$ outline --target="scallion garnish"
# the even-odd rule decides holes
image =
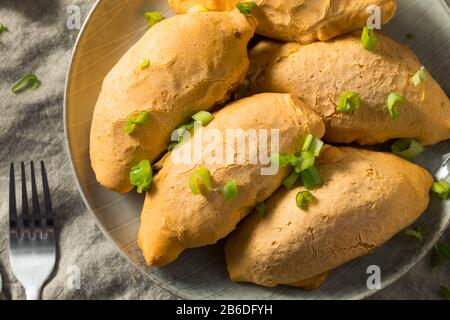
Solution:
[[[130,182],[132,185],[137,187],[137,193],[141,193],[150,189],[153,178],[153,172],[149,160],[141,160],[138,165],[132,167],[130,173]]]
[[[439,293],[444,299],[449,300],[450,300],[450,289],[443,285],[441,285],[439,289]]]
[[[320,176],[316,167],[314,166],[310,168],[305,170],[300,173],[303,183],[304,187],[310,190],[313,189],[318,186],[322,183]]]
[[[291,189],[294,185],[300,176],[300,173],[295,172],[295,170],[291,173],[291,175],[289,176],[284,180],[283,184],[287,189]]]
[[[271,162],[278,167],[281,168],[288,166],[294,166],[297,164],[298,160],[298,158],[294,155],[290,154],[286,155],[281,155],[277,154],[271,156]]]
[[[424,150],[423,146],[417,141],[412,139],[398,139],[400,140],[396,140],[391,146],[391,149],[393,153],[405,159],[409,160],[413,159],[423,152]]]
[[[214,116],[210,113],[206,111],[201,111],[194,114],[191,118],[194,120],[186,124],[182,125],[175,130],[176,134],[176,140],[169,143],[168,148],[167,146],[168,151],[172,151],[177,145],[183,142],[183,140],[185,132],[190,130],[195,127],[195,122],[199,123],[201,126],[205,126],[211,122],[214,118]]]
[[[439,180],[441,181],[434,182],[431,190],[439,197],[444,200],[446,200],[449,198],[450,192],[450,183],[449,183],[445,180]]]
[[[396,119],[398,116],[398,110],[396,106],[399,102],[400,103],[406,102],[406,99],[402,96],[399,94],[395,92],[391,92],[388,96],[386,106],[392,119]]]
[[[255,2],[251,1],[246,1],[248,2],[237,3],[236,6],[240,12],[246,15],[252,14],[251,13],[251,11],[257,7],[257,4]]]
[[[208,8],[202,5],[196,5],[188,9],[188,13],[199,12],[208,12],[209,10]]]
[[[144,16],[148,23],[148,27],[150,28],[156,24],[164,19],[160,12],[153,11],[155,12],[146,12],[145,11]]]
[[[131,134],[135,129],[137,125],[143,125],[149,118],[149,112],[145,111],[141,111],[136,117],[130,117],[127,119],[127,123],[124,129],[124,130],[127,134]]]
[[[32,74],[27,74],[12,87],[12,92],[16,94],[21,92],[27,89],[31,89],[34,90],[38,88],[41,84],[40,80],[38,79],[36,75]]]
[[[450,260],[450,249],[448,246],[441,242],[438,242],[434,247],[435,264],[436,266],[440,266],[444,264],[447,260]]]
[[[309,204],[313,202],[314,198],[311,192],[307,191],[300,191],[302,192],[298,192],[296,196],[296,201],[297,205],[299,208],[304,210],[308,208]]]
[[[376,34],[373,28],[366,27],[363,29],[361,37],[361,42],[363,47],[368,50],[372,50],[376,48],[377,44],[377,39]]]
[[[315,158],[315,154],[309,151],[302,151],[300,156],[295,167],[295,172],[299,173],[310,168],[314,166],[316,156]]]
[[[139,65],[140,69],[143,70],[149,67],[150,65],[150,60],[146,58],[142,58]]]
[[[344,92],[340,97],[338,102],[337,109],[338,112],[342,112],[349,113],[354,111],[358,109],[360,105],[360,98],[358,93],[354,92]]]
[[[7,28],[4,24],[0,23],[0,34],[8,30]]]
[[[415,39],[415,34],[411,32],[410,32],[406,34],[406,38],[409,40]]]
[[[416,239],[420,242],[424,241],[423,240],[424,231],[424,227],[422,226],[420,226],[416,229],[407,229],[404,231],[404,235],[410,237],[412,237]]]
[[[190,177],[189,182],[189,186],[191,190],[191,191],[194,195],[198,195],[202,193],[202,186],[206,187],[209,191],[211,189],[211,185],[210,174],[208,169],[204,167],[199,167]]]
[[[302,151],[308,151],[313,153],[315,157],[318,157],[320,154],[320,152],[324,144],[323,141],[317,138],[310,134],[308,134],[306,138],[303,146]]]
[[[229,181],[223,186],[222,191],[223,194],[226,202],[233,200],[237,197],[238,191],[237,183],[235,179]]]
[[[257,203],[255,207],[258,212],[261,216],[263,219],[267,214],[267,208],[265,204],[263,203]]]
[[[214,118],[214,116],[210,113],[206,111],[200,111],[198,112],[192,116],[192,118],[193,120],[198,122],[203,126],[205,126],[209,124]]]
[[[414,85],[414,86],[418,86],[422,83],[427,81],[428,79],[426,72],[424,67],[423,66],[412,76],[411,80]]]

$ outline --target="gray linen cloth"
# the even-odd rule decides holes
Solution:
[[[24,299],[24,290],[10,271],[8,252],[8,167],[10,162],[45,160],[49,174],[58,232],[58,255],[56,272],[43,291],[43,299],[171,299],[177,298],[154,284],[123,258],[107,240],[96,225],[94,219],[85,207],[76,187],[75,179],[71,171],[64,143],[63,120],[63,94],[65,79],[78,30],[69,30],[66,26],[68,5],[77,4],[85,18],[95,1],[55,0],[0,0],[0,21],[10,30],[0,35],[0,252],[0,273],[3,279],[3,288],[0,299]],[[450,265],[440,269],[432,268],[430,254],[398,282],[377,293],[373,298],[382,299],[439,299],[437,290],[441,284],[450,287]],[[37,90],[15,95],[11,93],[11,86],[26,73],[35,73],[42,81],[42,86]],[[80,271],[80,289],[72,284],[74,268]],[[443,241],[450,244],[450,232],[446,231]]]

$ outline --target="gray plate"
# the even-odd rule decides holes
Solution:
[[[214,299],[361,299],[375,292],[366,288],[367,266],[374,264],[381,267],[383,288],[397,280],[427,253],[443,232],[450,219],[450,203],[433,198],[427,210],[416,224],[425,224],[427,231],[426,240],[421,244],[400,235],[394,238],[369,256],[352,261],[334,271],[324,285],[318,290],[309,292],[287,287],[265,288],[247,284],[237,284],[228,280],[221,242],[216,245],[187,251],[175,262],[163,269],[151,269],[146,266],[135,241],[139,223],[139,216],[143,203],[143,198],[133,193],[122,195],[105,190],[96,183],[90,164],[88,151],[89,135],[92,114],[102,81],[106,74],[130,46],[134,44],[147,29],[145,20],[141,16],[144,11],[161,11],[166,16],[172,15],[165,1],[123,0],[103,0],[96,4],[85,23],[76,45],[66,86],[65,103],[65,125],[68,149],[79,187],[85,203],[96,219],[102,231],[131,262],[162,287],[182,298],[195,299],[209,298]],[[427,68],[449,95],[450,91],[449,73],[450,69],[450,24],[449,11],[444,2],[439,0],[398,0],[399,8],[396,18],[383,30],[402,42],[408,42]],[[450,142],[444,142],[430,148],[418,159],[419,163],[440,178],[447,177],[449,165],[446,160],[450,155]],[[412,31],[417,37],[413,40],[405,40],[405,34]]]

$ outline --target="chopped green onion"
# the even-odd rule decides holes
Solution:
[[[179,142],[177,141],[172,141],[168,144],[167,148],[169,152],[173,150],[178,144],[179,146]]]
[[[421,226],[416,229],[406,229],[404,233],[405,236],[416,238],[419,242],[422,242],[423,240],[424,228],[425,227]]]
[[[137,193],[141,193],[150,189],[153,178],[153,172],[149,160],[143,160],[137,165],[132,167],[130,173],[130,182],[132,185],[137,187]]]
[[[188,9],[188,13],[199,12],[208,12],[209,10],[208,8],[202,5],[196,5]]]
[[[8,30],[6,26],[1,23],[0,24],[0,34]]]
[[[222,191],[223,194],[226,202],[233,200],[237,197],[238,191],[237,183],[236,180],[232,179],[234,180],[229,181],[223,186]]]
[[[300,176],[300,173],[295,172],[295,170],[294,170],[289,177],[288,177],[284,180],[283,184],[287,189],[291,189],[294,185]]]
[[[388,96],[386,105],[390,115],[392,119],[396,119],[398,116],[398,111],[396,107],[396,104],[406,102],[406,100],[404,97],[397,93],[393,92],[390,92]]]
[[[409,40],[415,39],[415,34],[411,32],[410,32],[406,34],[406,38]]]
[[[321,184],[321,179],[316,167],[314,166],[301,172],[300,174],[302,178],[303,184],[306,188],[310,190],[313,189]]]
[[[435,260],[435,264],[436,266],[440,266],[444,264],[447,260],[450,260],[450,249],[448,246],[441,242],[438,242],[434,247]]]
[[[439,292],[442,297],[447,300],[450,300],[450,289],[443,285],[441,285],[439,289]]]
[[[360,98],[358,93],[354,92],[344,92],[340,97],[338,102],[337,111],[340,112],[344,112],[349,113],[354,111],[358,109],[360,105]]]
[[[361,37],[361,42],[363,47],[368,50],[372,50],[376,48],[377,44],[377,37],[375,32],[373,28],[366,27],[363,29]]]
[[[149,67],[150,65],[150,60],[146,58],[142,58],[139,65],[140,69],[143,70]]]
[[[207,168],[203,167],[199,167],[190,177],[189,182],[189,186],[191,190],[191,191],[194,195],[198,195],[202,193],[201,186],[203,185],[209,190],[211,189],[211,185],[210,174]]]
[[[255,207],[258,212],[261,216],[263,219],[267,214],[267,208],[265,204],[263,203],[259,203],[255,205],[257,206]]]
[[[424,150],[423,146],[417,141],[412,139],[399,139],[394,142],[391,146],[391,148],[392,152],[401,157],[405,159],[409,160],[413,159],[423,152]]]
[[[277,154],[271,156],[271,162],[278,167],[281,168],[288,166],[294,166],[297,164],[298,160],[298,158],[294,155],[291,154],[287,155],[281,155]]]
[[[315,156],[312,152],[308,151],[302,151],[300,157],[298,158],[297,165],[295,166],[295,170],[298,174],[299,173],[314,166],[315,160]]]
[[[209,124],[214,118],[214,116],[210,113],[206,111],[202,111],[198,112],[192,116],[192,119],[198,122],[203,126],[205,126]]]
[[[320,152],[324,144],[323,141],[317,138],[310,134],[309,133],[305,140],[302,150],[303,151],[308,151],[313,153],[315,157],[318,157],[320,154]]]
[[[450,190],[450,183],[449,183],[445,180],[439,180],[441,181],[434,182],[432,186],[432,191],[439,197],[444,200],[446,200],[449,198]]]
[[[311,134],[308,134],[305,139],[302,149],[302,151],[308,151],[311,145],[314,138],[315,137]]]
[[[236,4],[237,10],[238,8],[240,12],[246,15],[252,14],[251,13],[251,11],[257,7],[257,5],[255,2],[251,1],[246,1],[248,2],[238,3]]]
[[[307,209],[308,205],[313,202],[314,198],[311,192],[307,191],[300,191],[302,192],[298,192],[296,196],[296,201],[297,205],[299,208],[304,210]]]
[[[38,88],[41,84],[40,80],[38,79],[36,75],[32,74],[27,74],[12,87],[12,92],[16,94],[21,92],[29,88],[30,89],[34,90]]]
[[[148,23],[148,27],[150,28],[156,24],[164,19],[160,12],[156,12],[156,11],[154,12],[146,12],[145,11],[144,16]]]
[[[427,81],[428,79],[426,72],[424,67],[422,67],[412,76],[411,80],[414,85],[414,86],[418,86],[422,83]]]
[[[214,116],[210,113],[206,111],[201,111],[194,114],[191,118],[194,120],[190,122],[182,125],[176,129],[177,136],[176,140],[169,143],[168,148],[167,146],[168,151],[172,151],[178,144],[182,143],[184,136],[185,132],[190,130],[195,127],[195,122],[199,123],[203,126],[205,126],[211,122],[214,118]]]
[[[135,129],[137,124],[138,125],[143,125],[149,118],[149,112],[145,111],[141,111],[136,117],[131,117],[127,119],[127,123],[124,129],[124,130],[127,134],[131,134]]]

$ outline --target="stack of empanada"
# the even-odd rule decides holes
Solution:
[[[106,77],[95,110],[91,133],[91,162],[99,183],[114,191],[129,192],[136,183],[130,180],[142,178],[148,190],[141,218],[138,243],[148,264],[152,266],[162,266],[175,260],[184,249],[210,245],[229,235],[225,249],[231,279],[272,287],[280,284],[312,289],[318,287],[332,270],[349,260],[369,253],[415,221],[427,209],[433,178],[426,170],[392,153],[370,151],[354,147],[333,147],[332,143],[380,144],[396,138],[422,145],[429,145],[450,138],[450,102],[447,96],[409,49],[379,32],[365,28],[373,41],[370,48],[361,43],[361,32],[373,12],[381,13],[381,23],[386,23],[395,15],[395,0],[257,0],[253,3],[234,0],[168,0],[177,16],[158,22],[124,56]],[[289,159],[272,174],[261,174],[268,163],[248,160],[269,143],[257,135],[252,141],[255,151],[250,148],[239,154],[234,149],[225,162],[213,161],[211,150],[228,150],[224,142],[205,143],[199,152],[194,140],[201,134],[226,136],[229,130],[278,131],[278,153],[270,152],[266,158]],[[313,186],[293,184],[306,169],[300,166],[308,161],[303,154],[311,142],[329,143],[317,150],[315,165],[322,183]],[[247,45],[256,32],[272,39],[262,40],[248,52]],[[153,182],[149,165],[164,156]],[[197,154],[190,162],[175,161],[173,156]],[[195,123],[204,125],[191,135]]]

